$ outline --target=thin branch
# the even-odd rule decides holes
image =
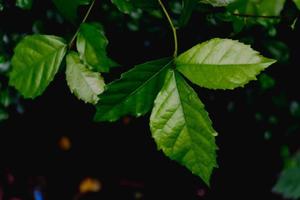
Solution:
[[[81,23],[79,24],[85,23],[89,15],[90,15],[91,11],[94,6],[95,2],[95,0],[93,0],[89,7],[89,8],[86,13]],[[76,32],[73,36],[69,43],[69,49],[71,49],[79,32],[80,28],[80,24]]]
[[[164,5],[161,0],[158,0],[159,3],[169,23],[173,33],[174,43],[174,50],[173,57],[176,58],[177,56],[178,49],[178,45],[177,36],[176,29],[172,21],[170,16],[167,11]]]

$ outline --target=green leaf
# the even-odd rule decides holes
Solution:
[[[66,79],[68,84],[71,91],[71,92],[75,94],[75,96],[84,101],[92,104],[96,104],[99,100],[98,95],[102,93],[104,90],[105,83],[100,73],[90,71],[85,65],[81,63],[78,53],[72,52],[67,55],[66,61],[67,59]]]
[[[200,0],[201,4],[202,3],[210,4],[215,7],[219,7],[226,6],[235,1],[237,0]]]
[[[106,53],[106,48],[108,44],[108,41],[100,24],[93,24],[83,23],[85,24],[81,24],[79,32],[77,38],[77,48],[81,58],[85,63],[86,64],[90,66],[93,70],[101,72],[108,72],[113,63],[107,56]]]
[[[152,135],[158,146],[166,155],[172,159],[177,161],[188,168],[193,173],[201,177],[205,183],[209,185],[210,176],[214,167],[217,167],[216,160],[216,151],[217,147],[215,143],[215,137],[217,134],[213,128],[207,112],[205,111],[203,103],[200,100],[195,92],[176,71],[170,70],[168,73],[163,87],[156,98],[154,107],[150,119],[150,124]]]
[[[1,122],[8,119],[9,118],[9,114],[6,112],[8,111],[6,111],[1,108],[0,109],[0,122]]]
[[[236,0],[236,1],[229,5],[228,7],[228,11],[235,14],[259,16],[280,16],[280,14],[284,7],[285,1],[286,0],[259,0],[261,1],[253,0]],[[263,18],[255,17],[254,17],[232,16],[233,24],[233,25],[236,29],[241,30],[242,28],[242,24],[245,25],[250,25],[259,24],[263,26],[267,27],[271,25],[280,21],[280,19]]]
[[[289,164],[285,166],[285,168],[282,172],[276,184],[273,189],[273,192],[277,193],[282,194],[284,198],[295,199],[299,199],[300,197],[300,154],[299,152],[289,159],[287,163]]]
[[[83,5],[87,5],[89,4],[91,0],[52,0],[55,5],[60,12],[65,18],[71,22],[75,23],[78,17],[77,14],[77,10],[79,6]]]
[[[242,87],[250,81],[252,80],[256,80],[256,76],[263,70],[276,61],[262,56],[256,51],[250,48],[250,46],[240,43],[240,42],[228,39],[223,39],[215,38],[195,46],[178,57],[175,62],[178,70],[194,83],[200,86],[211,89],[233,89],[237,87]]]
[[[293,0],[299,10],[300,10],[300,0]]]
[[[118,9],[124,13],[129,14],[129,13],[134,11],[139,8],[144,9],[148,9],[155,8],[159,5],[158,4],[156,0],[111,0],[113,4],[115,4],[118,8]]]
[[[278,181],[273,189],[273,192],[282,194],[284,198],[295,199],[299,199],[300,197],[300,168],[289,168],[291,169],[287,169],[282,172]]]
[[[163,58],[165,59],[156,60],[148,62],[138,65],[132,69],[127,72],[123,74],[119,80],[115,81],[108,85],[106,91],[100,96],[100,100],[96,107],[97,111],[95,117],[95,121],[113,121],[117,120],[122,116],[129,114],[135,116],[140,116],[148,112],[153,106],[153,102],[163,83],[166,72],[172,63],[170,58]]]
[[[16,0],[16,6],[22,9],[26,10],[30,10],[32,7],[33,0]]]
[[[12,70],[10,76],[9,84],[14,87],[26,98],[34,98],[42,94],[46,88],[53,79],[58,70],[64,56],[66,52],[66,45],[64,41],[60,38],[55,36],[45,35],[32,35],[30,36],[26,36],[17,46],[14,51],[14,55],[12,59]]]
[[[183,7],[179,20],[179,26],[181,27],[185,26],[188,22],[192,14],[192,13],[198,2],[195,0],[183,0]]]

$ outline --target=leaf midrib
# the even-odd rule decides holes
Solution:
[[[166,70],[164,69],[174,61],[172,60],[170,61],[166,64],[158,71],[155,73],[148,79],[144,82],[137,88],[128,95],[122,98],[115,104],[112,107],[108,112],[109,112],[115,108],[115,107],[119,106],[122,102],[126,102],[130,97],[134,95],[142,88],[147,84],[154,78],[164,70]],[[101,104],[101,100],[100,98],[100,102]]]
[[[90,92],[91,90],[94,95],[93,94],[93,99],[95,94],[97,97],[97,94],[92,88],[87,80],[87,78],[84,78],[87,76],[84,76],[84,72],[87,72],[85,71],[80,71],[80,67],[78,67],[78,69],[76,70],[78,70],[80,75],[89,89],[90,89]],[[82,68],[83,66],[83,70],[86,70],[86,67],[80,63],[79,64]],[[93,72],[91,73],[95,73],[97,72]]]
[[[183,101],[181,96],[177,85],[178,85],[176,76],[176,72],[174,71],[172,72],[175,74],[173,74],[175,81],[175,85],[178,96],[179,96],[180,106],[182,110],[185,123],[183,127],[184,128],[185,126],[188,133],[190,140],[191,141],[192,139],[191,132],[190,134],[189,128],[187,124],[186,113],[184,111]],[[195,157],[199,163],[206,166],[206,167],[210,167],[206,164],[201,162],[201,159],[200,161],[196,155]],[[190,150],[191,151],[192,151],[195,156],[196,154],[194,148],[195,147],[191,147]],[[195,144],[191,143],[191,146],[195,146],[193,145]],[[176,142],[178,138],[177,136],[176,140]],[[205,150],[202,151],[205,153]],[[206,127],[208,126],[206,125],[205,125]]]
[[[32,73],[32,70],[38,67],[34,67],[36,66],[40,66],[41,64],[42,63],[46,61],[44,60],[47,60],[54,55],[63,50],[66,46],[67,45],[62,45],[62,46],[56,49],[57,48],[52,49],[54,50],[52,51],[44,56],[43,56],[39,59],[35,61],[30,64],[30,67],[21,68],[21,70],[19,70],[17,74],[23,73],[29,69],[30,69],[30,73]],[[55,57],[56,60],[57,55],[53,57]]]

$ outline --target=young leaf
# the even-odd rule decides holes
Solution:
[[[25,10],[30,10],[32,6],[33,0],[17,0],[16,2],[16,6]]]
[[[55,5],[60,12],[65,18],[71,22],[75,23],[75,22],[77,19],[77,10],[80,5],[87,5],[89,4],[91,0],[52,0]]]
[[[293,0],[299,10],[300,10],[300,0]]]
[[[256,80],[256,76],[263,70],[276,61],[262,56],[256,51],[249,46],[233,40],[215,38],[195,46],[178,57],[175,62],[178,70],[194,83],[205,88],[216,89],[233,89],[237,87],[242,87],[250,81],[252,80]]]
[[[217,7],[227,6],[229,4],[237,0],[200,0],[201,3],[211,4],[212,6]]]
[[[205,111],[204,106],[194,91],[177,72],[170,70],[168,73],[163,87],[156,98],[154,107],[150,119],[150,124],[152,135],[159,148],[169,157],[185,166],[195,174],[201,177],[205,183],[209,185],[209,181],[213,168],[217,166],[216,161],[216,151],[217,147],[215,143],[215,137],[216,133],[212,126],[212,124],[207,112]]]
[[[53,79],[58,70],[62,60],[66,52],[66,45],[63,39],[55,36],[45,35],[33,35],[29,36],[26,36],[17,46],[14,51],[14,55],[12,59],[12,70],[10,74],[9,84],[14,87],[26,98],[34,98],[42,94],[46,88]]]
[[[122,116],[129,114],[135,116],[139,116],[144,114],[150,110],[153,106],[153,102],[163,83],[166,72],[172,63],[170,58],[163,58],[165,59],[156,60],[148,62],[138,65],[129,71],[123,74],[119,80],[115,81],[108,85],[106,91],[100,95],[100,100],[96,107],[97,111],[94,119],[97,121],[113,121],[117,120]]]
[[[154,8],[158,6],[158,4],[156,0],[111,0],[113,4],[115,4],[118,8],[118,9],[124,13],[128,14],[133,11],[134,11],[139,8],[145,9]]]
[[[81,24],[79,32],[77,38],[77,47],[78,51],[80,54],[81,59],[94,70],[100,72],[108,72],[112,64],[112,61],[107,57],[106,52],[106,48],[108,44],[108,41],[104,34],[104,32],[101,26],[101,25],[100,25],[85,23]]]
[[[98,95],[102,93],[104,89],[105,84],[103,79],[100,74],[100,73],[90,71],[85,65],[81,63],[78,53],[72,52],[67,55],[66,62],[67,60],[66,78],[67,82],[72,93],[73,93],[80,99],[84,101],[92,104],[96,104],[99,100]]]

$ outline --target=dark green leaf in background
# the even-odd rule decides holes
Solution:
[[[118,8],[121,11],[127,14],[136,10],[137,9],[145,9],[154,8],[158,7],[158,3],[157,0],[111,0],[113,4],[115,4]]]
[[[300,197],[300,153],[297,153],[296,155],[291,158],[290,157],[289,165],[287,165],[285,169],[281,172],[281,174],[276,184],[273,189],[273,192],[277,193],[282,194],[284,198],[295,199],[299,199]]]
[[[77,19],[78,18],[77,11],[78,7],[82,5],[87,5],[92,1],[90,0],[52,0],[55,5],[62,15],[69,21],[74,23]]]
[[[300,10],[300,0],[293,0],[299,10]]]
[[[229,5],[228,7],[228,11],[234,14],[236,14],[236,16],[232,16],[232,19],[233,25],[237,32],[241,31],[244,26],[247,25],[259,24],[263,26],[267,27],[275,23],[279,22],[280,19],[280,14],[284,7],[285,1],[286,0],[258,0],[260,1],[254,0],[236,0],[236,1]],[[278,16],[279,18],[278,19],[270,18],[262,18],[258,16]]]
[[[16,0],[16,6],[22,9],[26,10],[30,10],[32,7],[33,0]]]
[[[183,0],[182,3],[182,10],[181,15],[179,19],[179,26],[181,27],[186,25],[190,19],[193,12],[195,8],[198,3],[196,0]]]

